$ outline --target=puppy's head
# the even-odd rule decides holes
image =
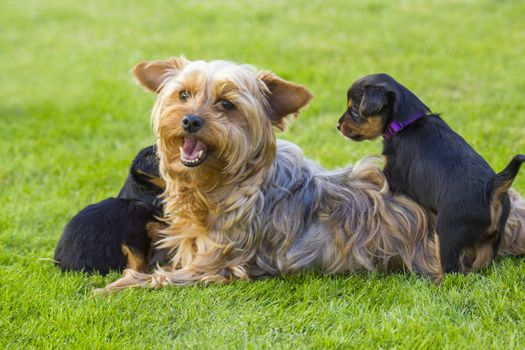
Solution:
[[[291,114],[297,114],[300,109],[308,103],[312,96],[306,88],[286,81],[269,72],[256,71],[253,67],[225,61],[189,61],[183,57],[160,61],[150,61],[137,64],[133,71],[140,84],[159,95],[152,113],[153,126],[158,138],[159,153],[164,171],[170,173],[169,177],[182,173],[191,177],[208,178],[210,174],[232,175],[242,173],[244,169],[263,164],[269,164],[275,155],[275,142],[272,126],[283,130],[286,124],[285,117]]]
[[[155,191],[161,193],[165,185],[160,176],[159,169],[159,161],[157,153],[157,149],[154,144],[143,149],[137,154],[132,163],[130,169],[130,175],[137,183],[147,187],[151,187]]]
[[[420,113],[426,113],[430,111],[428,107],[424,104],[411,92],[388,75],[384,74],[372,74],[364,77],[353,83],[347,93],[347,109],[340,119],[337,127],[343,135],[355,141],[374,139],[382,135],[391,121],[397,120],[401,122],[408,120]]]

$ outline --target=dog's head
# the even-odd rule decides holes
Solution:
[[[149,187],[151,186],[153,191],[161,193],[165,185],[160,176],[159,167],[159,162],[156,145],[152,145],[144,148],[137,154],[132,163],[129,172],[130,174],[136,182],[145,186]]]
[[[162,202],[158,197],[164,190],[166,185],[160,176],[159,167],[159,161],[157,153],[157,149],[154,145],[142,149],[135,157],[131,165],[127,179],[118,195],[118,198],[128,199],[138,201],[151,206],[160,211],[162,208]]]
[[[402,122],[409,120],[418,114],[430,112],[430,109],[411,92],[388,75],[384,74],[372,74],[364,77],[353,83],[347,93],[347,109],[340,119],[337,127],[343,135],[355,141],[374,139],[382,135],[386,130],[389,123],[395,120]]]
[[[306,105],[312,97],[306,88],[284,80],[270,72],[258,71],[249,65],[241,65],[226,61],[190,61],[182,57],[161,61],[150,61],[137,64],[133,71],[140,84],[159,95],[152,114],[153,125],[158,138],[159,151],[163,165],[163,170],[173,174],[183,173],[203,178],[213,172],[225,175],[239,174],[245,168],[249,168],[265,162],[269,164],[275,155],[275,140],[272,127],[284,129],[286,124],[285,117],[291,114],[297,114],[300,108]]]

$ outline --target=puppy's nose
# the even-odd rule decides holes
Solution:
[[[190,133],[194,133],[201,129],[204,123],[204,120],[200,117],[196,115],[186,115],[182,120],[182,126],[184,130]]]
[[[341,125],[339,122],[336,127],[339,132],[341,129]]]

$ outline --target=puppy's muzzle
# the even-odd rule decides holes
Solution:
[[[204,124],[204,120],[200,117],[196,115],[186,115],[182,120],[182,126],[185,131],[189,133],[194,133],[200,130]]]
[[[343,114],[339,119],[337,124],[336,127],[338,131],[341,131],[341,126],[344,121],[345,117],[345,114]]]

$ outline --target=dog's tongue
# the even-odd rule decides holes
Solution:
[[[198,140],[191,138],[185,138],[184,141],[182,148],[182,152],[185,159],[192,160],[197,159],[199,156],[199,152],[202,151],[204,152],[202,153],[206,153],[207,147],[205,144]]]

